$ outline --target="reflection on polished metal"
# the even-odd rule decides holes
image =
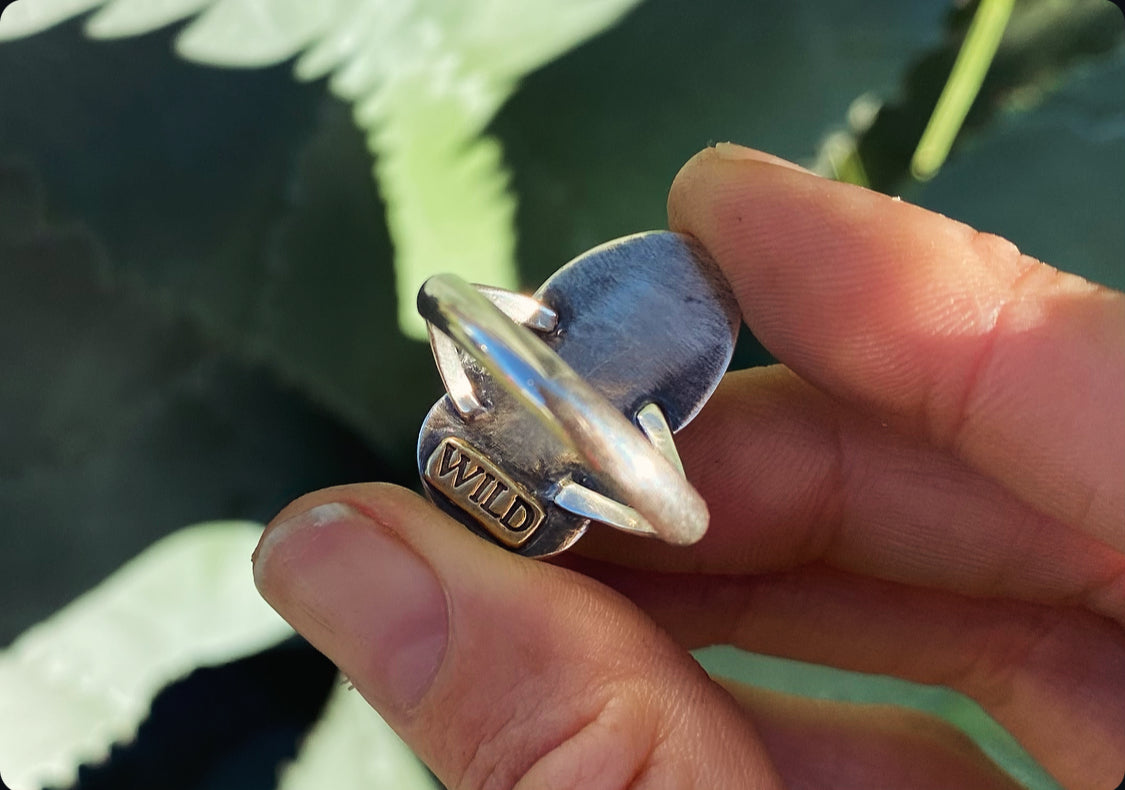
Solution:
[[[716,265],[691,238],[661,231],[633,236],[594,249],[557,271],[533,297],[471,286],[447,274],[430,279],[419,294],[419,310],[429,323],[435,358],[448,392],[428,415],[419,437],[418,460],[426,492],[437,505],[482,535],[516,552],[541,557],[566,549],[596,520],[624,530],[684,545],[700,539],[709,520],[704,502],[685,479],[671,434],[693,418],[714,389],[729,362],[738,325],[738,309]]]
[[[439,372],[454,406],[464,416],[473,415],[484,409],[465,373],[458,346],[446,334],[435,332],[433,324],[427,324],[428,334]],[[538,331],[553,332],[558,323],[558,315],[532,297],[497,288],[477,285],[477,290],[513,321]]]
[[[636,418],[638,426],[653,445],[681,474],[685,474],[683,465],[675,445],[671,429],[663,412],[657,404],[650,403],[640,409],[637,413]]]
[[[515,324],[470,285],[453,275],[436,275],[423,285],[419,298],[419,311],[437,330],[454,340],[497,383],[538,419],[541,426],[578,453],[587,468],[598,471],[612,498],[629,502],[665,541],[685,544],[697,541],[707,528],[708,514],[702,498],[627,419],[582,379],[563,360],[527,330]],[[520,434],[508,436],[511,443],[524,441]]]
[[[635,510],[619,502],[571,480],[567,479],[562,482],[554,499],[555,504],[572,514],[605,524],[623,531],[649,537],[660,537],[655,527]]]

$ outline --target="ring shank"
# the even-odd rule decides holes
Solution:
[[[589,466],[590,473],[610,490],[613,496],[634,509],[651,524],[659,537],[670,543],[683,545],[697,542],[706,531],[709,515],[704,500],[672,464],[661,455],[635,426],[533,333],[512,321],[476,289],[456,275],[444,274],[427,279],[418,296],[418,311],[438,331],[447,336],[546,427],[580,454]]]

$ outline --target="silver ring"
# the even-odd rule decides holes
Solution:
[[[625,510],[634,509],[658,537],[671,544],[686,545],[698,541],[707,529],[709,514],[704,500],[678,469],[630,421],[529,330],[512,321],[474,287],[455,275],[443,274],[429,278],[418,294],[418,310],[433,328],[454,342],[495,382],[529,412],[544,427],[580,455],[590,473]],[[571,501],[566,508],[578,513],[584,503]],[[645,532],[645,523],[631,531]]]

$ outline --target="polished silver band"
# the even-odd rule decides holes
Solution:
[[[538,418],[541,424],[570,446],[585,460],[591,473],[613,493],[613,501],[582,487],[562,482],[553,501],[574,512],[586,507],[593,518],[615,503],[622,512],[617,520],[628,524],[632,510],[640,519],[628,530],[643,533],[650,532],[670,543],[683,545],[697,542],[706,531],[709,515],[705,502],[664,452],[528,329],[520,326],[471,285],[455,275],[442,274],[425,282],[418,296],[418,311],[434,328],[464,351],[499,385]],[[459,411],[480,407],[480,401],[464,388],[471,386],[463,376],[450,372],[453,361],[436,352],[440,344],[434,343],[439,367]]]

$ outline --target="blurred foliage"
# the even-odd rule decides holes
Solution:
[[[203,525],[181,531],[155,544],[103,583],[26,632],[0,655],[0,722],[4,722],[0,754],[6,782],[18,790],[43,785],[68,785],[75,780],[78,765],[105,760],[113,743],[132,739],[158,690],[197,667],[219,664],[266,649],[293,633],[257,594],[245,564],[262,530],[257,525],[241,523]]]
[[[324,788],[393,788],[397,790],[433,790],[438,784],[420,762],[414,759],[408,748],[371,708],[364,698],[347,685],[339,684],[329,699],[323,714],[311,730],[303,744],[299,759],[286,767],[277,790],[320,790]]]
[[[38,212],[39,190],[30,169],[0,167],[0,206],[5,207],[0,228],[0,358],[7,374],[0,390],[0,491],[5,513],[0,623],[4,641],[80,594],[159,537],[183,525],[220,516],[261,521],[305,487],[382,475],[381,459],[317,405],[304,398],[248,349],[238,350],[168,301],[148,297],[125,269],[113,267],[88,226],[45,224]]]
[[[911,162],[911,173],[917,180],[929,180],[944,163],[983,84],[1011,18],[1015,0],[980,0],[945,85],[919,141]]]
[[[188,23],[109,43],[89,40],[79,19],[0,47],[0,411],[0,500],[3,504],[0,629],[5,643],[103,578],[144,547],[185,524],[215,518],[265,520],[296,494],[329,484],[379,478],[412,485],[416,428],[440,390],[427,347],[397,330],[407,288],[395,286],[396,259],[409,245],[429,257],[439,242],[449,250],[423,265],[472,273],[479,254],[458,256],[457,228],[491,210],[491,228],[515,226],[514,240],[486,232],[474,250],[515,248],[518,281],[531,288],[577,253],[614,236],[663,225],[666,190],[680,164],[706,143],[729,138],[841,174],[1015,240],[1027,253],[1118,287],[1125,287],[1125,19],[1106,0],[1017,0],[1009,26],[947,165],[925,185],[909,179],[910,158],[960,47],[975,6],[883,0],[711,0],[706,3],[646,0],[617,27],[543,66],[547,54],[506,63],[503,48],[479,49],[481,68],[503,74],[493,101],[456,133],[490,138],[489,167],[443,193],[442,168],[469,144],[446,146],[425,177],[450,239],[419,215],[397,225],[394,212],[417,177],[409,167],[390,177],[393,142],[411,142],[409,123],[436,123],[423,112],[383,141],[352,119],[360,93],[324,79],[294,82],[290,65],[236,72],[187,64],[170,54]],[[194,755],[200,770],[162,778],[163,787],[251,787],[233,766],[240,749],[268,760],[293,748],[253,750],[256,723],[242,740],[233,736]],[[162,747],[156,721],[103,768],[83,770],[79,786],[141,786],[160,774],[114,774]],[[268,654],[240,678],[239,689],[286,687],[304,676],[322,701],[331,667],[293,672],[292,649]],[[994,755],[1033,787],[1051,786],[1000,738]],[[113,7],[142,13],[198,11],[208,1],[115,2]],[[996,734],[978,711],[957,717],[985,745]],[[130,27],[118,10],[100,35],[131,35],[169,18]],[[742,365],[765,361],[769,355],[747,336],[738,354]],[[812,688],[822,676],[774,666],[794,686]],[[303,50],[312,38],[254,55],[261,63]],[[187,679],[192,688],[226,682],[215,672]],[[96,0],[66,0],[64,17],[99,4]],[[848,687],[873,696],[890,687],[856,681]],[[225,715],[225,708],[201,706],[187,718]],[[381,31],[393,40],[412,28],[396,22]],[[582,38],[552,37],[557,53]],[[961,709],[966,701],[946,694],[941,704]],[[305,727],[321,706],[301,707]],[[508,172],[512,197],[499,190]]]
[[[969,734],[982,751],[1026,787],[1038,790],[1061,790],[1060,785],[1026,753],[1014,737],[972,700],[939,687],[926,686],[891,677],[869,675],[745,652],[729,646],[716,646],[694,652],[696,658],[708,672],[747,684],[783,693],[819,699],[874,705],[894,705],[922,711],[951,724]]]
[[[1073,70],[1111,54],[1122,46],[1121,12],[1104,0],[1023,0],[1017,3],[979,94],[966,118],[961,141],[993,124],[998,114],[1031,112],[1053,92],[1073,77]],[[909,182],[911,158],[967,34],[975,4],[966,4],[950,14],[950,33],[941,46],[923,56],[908,71],[901,94],[872,112],[859,112],[853,123],[851,139],[836,140],[831,155],[837,172],[860,168],[865,185],[893,195]]]
[[[233,67],[262,67],[295,57],[294,74],[303,81],[326,78],[333,93],[354,104],[354,117],[375,159],[374,170],[387,202],[386,221],[395,245],[395,277],[390,281],[398,296],[398,322],[409,336],[425,338],[425,326],[413,308],[413,298],[426,278],[444,269],[455,258],[472,279],[511,288],[515,283],[513,203],[499,146],[481,131],[524,74],[615,22],[639,0],[482,0],[450,3],[439,0],[320,0],[313,3],[272,0],[25,0],[0,19],[0,41],[35,34],[83,12],[96,11],[83,26],[90,37],[108,39],[136,36],[188,18],[174,45],[182,57],[202,64]]]

